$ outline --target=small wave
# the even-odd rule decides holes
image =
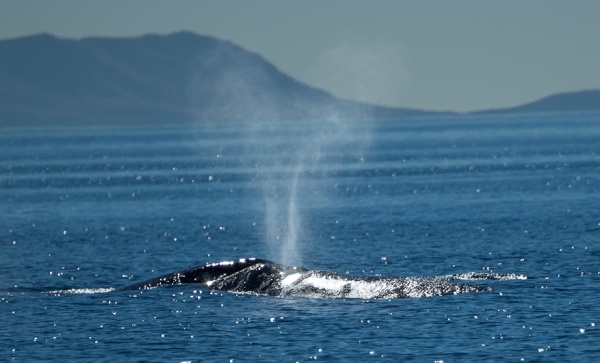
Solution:
[[[72,289],[54,290],[45,292],[48,294],[55,295],[82,294],[100,294],[110,292],[116,290],[113,288],[70,288]]]
[[[528,276],[524,274],[506,273],[507,274],[491,273],[470,272],[466,273],[449,275],[445,276],[453,280],[515,280],[524,280],[528,279]]]
[[[452,283],[449,278],[430,276],[384,277],[367,277],[349,276],[323,271],[314,270],[290,275],[283,279],[278,294],[284,296],[318,297],[339,298],[381,299],[400,298],[419,298],[482,291],[490,291],[491,287]]]

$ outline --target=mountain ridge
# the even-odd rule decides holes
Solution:
[[[578,91],[564,92],[553,94],[543,97],[534,101],[511,107],[505,108],[491,109],[479,111],[471,112],[471,114],[498,114],[517,113],[540,112],[549,112],[560,111],[564,112],[573,111],[579,111],[600,110],[600,90],[591,89]]]
[[[130,38],[87,37],[79,39],[59,38],[47,33],[0,41],[0,126],[34,126],[104,124],[170,124],[209,121],[252,120],[287,120],[314,118],[393,119],[418,116],[449,115],[458,113],[387,107],[340,99],[323,90],[302,83],[284,73],[257,53],[246,50],[228,41],[184,31],[165,35],[148,34]],[[482,111],[476,113],[528,112],[548,108],[548,101],[533,105],[527,104],[513,108]],[[600,110],[600,91],[590,91],[585,106]],[[556,106],[561,101],[554,98],[550,102]],[[570,105],[579,104],[571,100]]]

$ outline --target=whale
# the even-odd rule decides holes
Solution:
[[[241,275],[245,276],[249,284],[255,283],[262,279],[273,279],[278,277],[277,271],[288,271],[290,267],[279,265],[266,260],[255,258],[242,258],[238,260],[210,263],[166,274],[133,284],[117,289],[119,291],[151,289],[157,287],[168,285],[193,284],[200,284],[209,287],[215,284],[223,288],[212,287],[221,290],[228,290],[222,285],[222,281],[233,276]],[[252,266],[263,272],[259,274],[251,274]],[[291,268],[300,271],[304,268]]]
[[[311,270],[298,266],[288,266],[257,258],[243,258],[239,260],[210,263],[166,274],[119,288],[115,291],[145,290],[170,285],[195,284],[207,289],[243,294],[320,298],[391,299],[400,298],[417,298],[477,292],[492,291],[490,286],[460,283],[455,280],[500,280],[527,279],[525,275],[512,274],[472,273],[439,276],[407,276],[395,277],[373,276],[354,276],[319,270]]]

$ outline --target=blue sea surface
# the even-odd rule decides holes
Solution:
[[[115,127],[4,129],[0,137],[0,361],[188,362],[323,361],[455,362],[491,361],[600,362],[600,113],[588,112],[428,118],[379,122],[347,122],[332,119],[296,122],[203,124],[172,127]],[[117,292],[112,289],[183,268],[244,257],[260,257],[279,262],[358,276],[438,276],[471,272],[526,274],[526,280],[472,282],[493,287],[493,291],[425,298],[372,300],[263,296],[215,291],[196,285],[167,286],[150,290]]]

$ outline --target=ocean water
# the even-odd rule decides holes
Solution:
[[[2,129],[0,139],[0,361],[190,362],[323,361],[458,362],[486,361],[527,362],[599,361],[600,357],[600,113],[551,113],[503,116],[460,116],[371,123],[321,119],[312,122],[209,124],[154,128]],[[437,276],[473,272],[525,274],[528,280],[476,282],[493,287],[493,291],[425,298],[372,300],[262,296],[211,291],[198,285],[177,285],[136,292],[118,292],[113,289],[178,269],[243,257],[261,257],[277,262],[361,276]]]

